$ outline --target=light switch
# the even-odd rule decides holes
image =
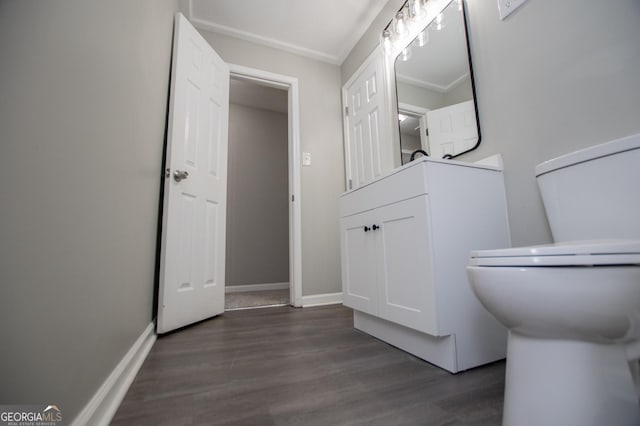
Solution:
[[[527,0],[497,0],[500,19],[503,20],[510,14],[519,7]]]
[[[302,155],[302,165],[305,166],[310,166],[311,164],[311,154],[308,152],[303,152]]]

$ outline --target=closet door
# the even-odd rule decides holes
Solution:
[[[345,156],[347,176],[347,189],[354,189],[380,176],[393,168],[393,153],[391,147],[391,140],[390,123],[384,79],[384,55],[382,49],[378,47],[367,59],[359,69],[343,88],[343,102],[345,109],[344,129],[345,141]]]

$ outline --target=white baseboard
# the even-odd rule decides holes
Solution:
[[[155,326],[152,321],[146,328],[122,359],[71,424],[73,426],[93,425],[106,426],[110,423],[126,393],[156,340],[156,335],[154,331]]]
[[[252,291],[259,291],[276,290],[289,289],[290,284],[287,282],[280,283],[275,283],[255,284],[241,285],[229,286],[225,286],[225,293],[245,292]]]
[[[342,303],[343,299],[343,292],[337,293],[332,293],[313,295],[306,296],[302,296],[301,304],[303,308],[305,307],[320,306],[325,305],[338,304]]]

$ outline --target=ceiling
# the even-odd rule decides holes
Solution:
[[[189,0],[188,16],[191,22],[198,28],[231,36],[337,65],[341,64],[387,2],[387,0],[205,0]]]

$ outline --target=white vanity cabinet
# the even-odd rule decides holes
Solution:
[[[421,158],[355,190],[345,193],[341,198],[341,233],[343,300],[345,305],[354,309],[354,326],[366,332],[452,372],[456,372],[503,358],[506,347],[506,331],[476,300],[467,281],[466,272],[470,251],[475,249],[506,247],[510,245],[502,170],[497,168],[456,161]]]

